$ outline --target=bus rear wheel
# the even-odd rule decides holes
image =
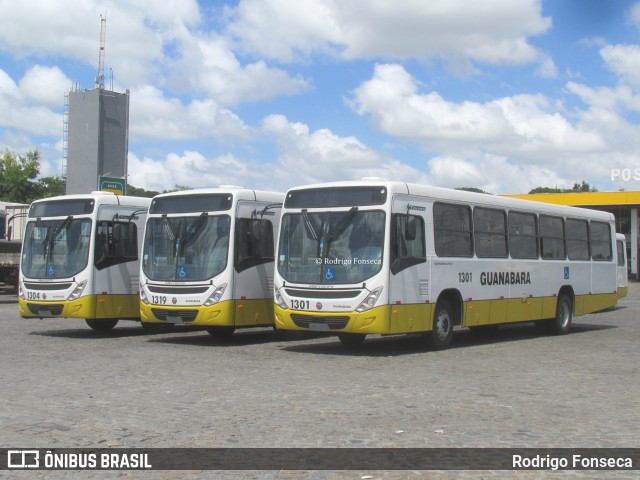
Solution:
[[[565,295],[562,295],[558,298],[556,310],[556,315],[554,319],[549,320],[548,325],[547,323],[550,332],[557,335],[566,334],[570,333],[573,314],[573,304],[569,296]]]
[[[338,337],[342,344],[346,345],[351,346],[361,345],[364,341],[366,337],[366,334],[350,333],[339,333]]]
[[[113,329],[119,321],[118,319],[85,319],[85,321],[90,328],[97,331],[107,331]]]
[[[448,301],[444,299],[442,299],[437,302],[434,312],[432,330],[426,333],[427,345],[434,350],[443,350],[449,347],[453,335],[454,317],[453,309]]]

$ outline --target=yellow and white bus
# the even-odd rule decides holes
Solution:
[[[69,195],[34,201],[29,208],[23,241],[20,266],[18,303],[21,316],[25,318],[67,317],[85,319],[90,328],[97,330],[108,330],[114,327],[120,319],[139,320],[139,255],[145,218],[151,199],[115,195],[108,192],[95,192],[85,195]]]
[[[140,304],[142,322],[153,324],[179,324],[204,326],[211,335],[223,336],[232,334],[236,328],[266,326],[273,326],[273,290],[274,248],[284,194],[252,190],[239,187],[221,186],[220,188],[191,190],[162,194],[154,197],[149,210],[142,254]]]
[[[617,301],[617,257],[613,214],[476,193],[373,179],[358,181],[310,185],[289,190],[285,198],[277,251],[277,267],[274,281],[276,328],[284,330],[322,331],[337,334],[344,344],[361,343],[368,334],[393,334],[422,333],[434,350],[449,347],[455,326],[483,329],[504,323],[534,321],[558,334],[569,333],[573,317],[614,306]]]
[[[618,299],[627,296],[628,292],[628,271],[626,239],[624,234],[616,233],[617,253],[617,263],[618,267],[617,274],[617,289]]]

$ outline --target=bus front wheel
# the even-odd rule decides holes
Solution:
[[[432,330],[426,333],[426,338],[428,346],[434,350],[442,350],[448,348],[451,342],[453,333],[454,319],[453,309],[448,301],[442,298],[436,305],[433,319]]]
[[[107,331],[113,329],[118,322],[118,319],[85,319],[85,321],[90,328],[97,331]]]

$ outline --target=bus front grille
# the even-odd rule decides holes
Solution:
[[[348,324],[349,318],[348,316],[316,316],[300,314],[292,314],[291,317],[296,326],[303,328],[310,328],[310,324],[320,324],[327,325],[332,330],[345,328]]]
[[[42,283],[24,282],[25,288],[32,290],[48,291],[55,290],[65,290],[69,289],[72,285],[71,283]]]
[[[63,310],[63,304],[53,304],[49,305],[35,304],[29,303],[28,306],[29,309],[32,314],[40,316],[53,316],[60,315]]]
[[[151,311],[155,317],[159,320],[166,321],[172,317],[178,317],[184,322],[191,322],[195,320],[198,314],[198,310],[173,310],[154,308]]]

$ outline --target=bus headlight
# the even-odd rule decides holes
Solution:
[[[274,299],[276,305],[283,309],[288,309],[289,307],[288,306],[282,297],[278,289],[279,288],[275,288],[275,292]]]
[[[85,287],[87,283],[87,280],[85,280],[80,283],[69,296],[67,300],[71,301],[75,300],[81,296]]]
[[[145,304],[149,304],[148,297],[147,299],[146,293],[143,287],[141,287],[139,292],[140,300]]]
[[[370,309],[374,307],[384,287],[378,287],[370,292],[368,296],[361,303],[355,310],[357,312],[363,312]]]
[[[18,290],[18,297],[24,300],[26,299],[26,295],[25,295],[22,283],[19,283]]]
[[[224,284],[215,289],[215,290],[211,296],[202,304],[205,306],[210,306],[217,303],[221,300],[223,294],[228,284]]]

